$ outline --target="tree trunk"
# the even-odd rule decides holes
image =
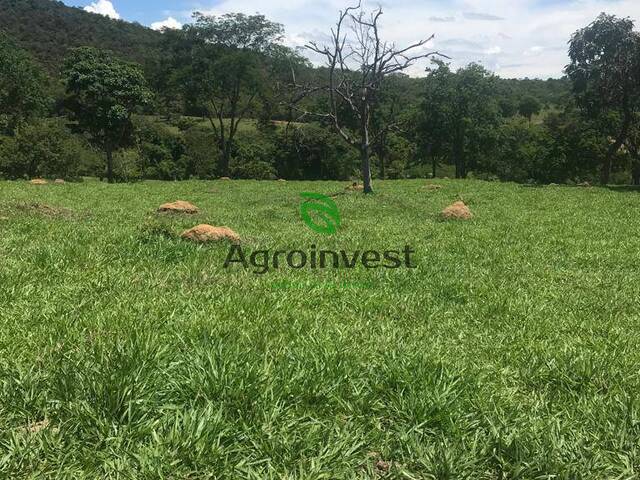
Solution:
[[[636,147],[629,146],[629,152],[631,153],[632,157],[631,169],[632,183],[633,186],[640,186],[640,153]]]
[[[636,157],[633,162],[632,167],[632,185],[636,186],[640,186],[640,158]]]
[[[369,104],[365,101],[361,112],[360,127],[361,138],[360,140],[361,166],[363,181],[364,193],[366,194],[373,193],[371,176],[370,155],[370,140],[369,129],[370,115]],[[366,99],[366,91],[364,96]]]
[[[361,159],[362,165],[361,165],[363,181],[364,191],[365,194],[369,193],[373,193],[371,175],[370,163],[369,146],[367,143],[362,143],[360,151],[361,155]]]
[[[384,142],[381,138],[380,142],[381,142],[378,147],[378,157],[380,164],[380,179],[384,180],[386,177],[385,153]]]
[[[229,142],[227,142],[225,146],[221,151],[222,156],[221,156],[219,164],[219,168],[222,176],[229,176],[229,170],[231,151]]]
[[[427,147],[427,158],[431,158],[432,178],[436,178],[437,174],[437,159],[436,155],[433,154],[433,148],[431,144],[430,143]]]
[[[605,185],[609,183],[614,157],[624,143],[627,137],[629,128],[631,124],[632,118],[631,112],[629,108],[627,99],[625,95],[623,106],[623,114],[624,116],[622,125],[619,133],[613,144],[609,148],[605,159],[601,168],[600,180],[602,185]]]
[[[107,180],[109,184],[114,183],[113,170],[113,153],[111,148],[107,147],[106,151],[107,163]]]
[[[461,179],[466,178],[466,168],[463,149],[462,142],[458,140],[454,143],[453,150],[454,161],[456,170],[455,173],[456,178]]]
[[[454,136],[453,154],[456,170],[455,174],[457,179],[462,179],[466,178],[467,174],[466,169],[466,164],[464,156],[464,139],[465,137],[463,127],[459,126],[457,129],[455,137]]]

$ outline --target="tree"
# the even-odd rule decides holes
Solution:
[[[518,113],[527,119],[530,125],[532,120],[532,116],[540,113],[542,106],[536,98],[532,96],[526,96],[520,100],[518,107]]]
[[[140,67],[117,59],[109,52],[88,47],[82,47],[72,51],[66,59],[64,69],[66,80],[66,105],[80,129],[89,133],[94,143],[106,153],[106,175],[110,184],[114,181],[113,168],[113,152],[127,143],[132,138],[133,128],[131,118],[136,109],[148,103],[152,96]]]
[[[451,147],[451,126],[454,89],[454,74],[444,62],[434,61],[438,68],[429,70],[429,74],[426,80],[422,98],[420,110],[418,115],[416,132],[417,142],[426,158],[431,162],[432,177],[436,178],[438,165],[449,154]]]
[[[411,121],[415,116],[415,100],[419,95],[419,82],[401,73],[388,76],[382,85],[377,100],[378,106],[372,113],[371,122],[372,148],[377,158],[379,169],[379,177],[384,180],[387,176],[387,169],[389,161],[394,155],[391,144],[398,139],[397,135],[407,136],[410,130],[409,126]]]
[[[370,154],[371,146],[378,140],[371,137],[371,123],[379,106],[379,97],[384,80],[391,75],[404,72],[419,60],[440,54],[436,52],[425,52],[424,49],[433,37],[426,38],[404,48],[397,48],[394,44],[383,41],[380,37],[379,20],[383,13],[381,8],[370,14],[366,14],[359,4],[341,11],[335,28],[331,31],[332,43],[328,46],[320,46],[315,41],[305,45],[308,49],[326,59],[326,76],[325,83],[321,85],[297,85],[294,77],[294,84],[300,91],[293,104],[308,95],[324,91],[329,97],[328,111],[322,112],[301,111],[303,116],[311,115],[325,119],[347,143],[358,149],[360,155],[364,192],[372,193]],[[350,118],[355,119],[356,126],[353,130],[346,127]],[[386,132],[387,128],[381,128],[379,132]]]
[[[32,118],[36,117],[45,112],[48,102],[45,93],[45,77],[42,71],[37,67],[28,54],[18,48],[4,35],[0,34],[0,132],[13,133],[19,125]]]
[[[221,175],[228,175],[234,140],[241,122],[251,113],[257,114],[260,104],[275,87],[276,79],[270,67],[281,62],[283,58],[297,58],[293,52],[279,44],[283,35],[283,26],[270,21],[261,15],[248,16],[240,13],[227,14],[219,17],[195,13],[195,23],[185,26],[175,40],[180,47],[174,48],[175,55],[173,67],[178,70],[175,80],[181,86],[185,99],[198,107],[207,118],[214,132],[220,153],[218,170]]]
[[[640,115],[636,114],[633,119],[628,136],[627,137],[624,144],[631,157],[631,173],[632,185],[636,186],[640,186]]]
[[[607,137],[612,136],[612,141],[602,164],[600,178],[602,184],[608,184],[614,157],[628,138],[634,116],[638,109],[640,94],[640,34],[633,31],[634,22],[627,18],[621,18],[601,13],[593,23],[575,33],[570,42],[569,54],[571,62],[566,68],[566,72],[573,84],[573,90],[579,105],[587,115],[601,119],[602,129]]]
[[[95,175],[94,167],[99,164],[100,156],[89,144],[87,140],[81,136],[73,134],[66,126],[63,118],[50,119],[33,121],[19,128],[13,136],[0,143],[0,177],[16,179],[25,177],[29,178],[42,177],[70,179],[83,175]]]
[[[446,147],[456,168],[456,178],[466,178],[469,169],[473,169],[477,163],[477,158],[490,149],[494,139],[499,117],[499,110],[494,93],[496,78],[480,65],[472,64],[455,72],[450,71],[449,65],[439,60],[435,60],[436,69],[430,69],[425,82],[425,90],[423,100],[422,136],[435,163],[436,155],[442,155]]]

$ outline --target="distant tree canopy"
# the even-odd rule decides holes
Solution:
[[[221,175],[227,176],[234,147],[234,142],[240,123],[250,115],[258,118],[260,109],[275,94],[279,76],[283,75],[281,62],[302,62],[294,52],[278,44],[283,34],[283,26],[270,21],[261,15],[228,14],[220,17],[208,16],[196,13],[194,23],[184,27],[181,32],[172,33],[167,39],[173,60],[165,65],[171,72],[175,91],[181,93],[187,103],[193,105],[208,118],[221,153],[218,168]]]
[[[122,58],[147,65],[159,56],[159,49],[162,35],[141,25],[113,19],[104,16],[86,12],[79,8],[68,7],[58,0],[0,0],[0,29],[10,36],[21,47],[27,50],[51,73],[57,76],[60,72],[60,65],[70,49],[83,46],[91,46],[111,50]]]
[[[107,165],[107,177],[110,183],[114,180],[113,171],[113,152],[128,142],[133,134],[133,125],[130,119],[138,108],[150,102],[152,93],[148,88],[142,70],[137,66],[114,58],[110,52],[87,47],[83,47],[72,51],[65,61],[64,72],[66,80],[66,106],[71,113],[71,118],[77,122],[80,129],[89,133],[93,141],[106,153]]]
[[[614,156],[628,139],[635,115],[640,107],[640,34],[634,31],[634,22],[627,18],[619,18],[603,13],[590,25],[576,32],[571,39],[569,51],[571,62],[565,70],[572,82],[576,100],[585,113],[599,119],[602,132],[613,140],[601,167],[601,182],[606,185],[609,181]]]
[[[451,71],[449,65],[442,61],[434,60],[436,68],[431,70],[425,81],[425,90],[423,96],[422,124],[424,129],[431,132],[423,141],[428,141],[427,150],[434,159],[447,153],[453,161],[456,178],[466,178],[469,169],[475,169],[480,158],[490,148],[494,131],[499,119],[499,107],[494,94],[496,86],[496,78],[480,65],[472,64],[455,72]]]
[[[542,109],[542,106],[538,100],[534,97],[529,95],[523,98],[519,103],[518,108],[518,112],[530,122],[531,122],[533,115],[539,114]]]
[[[26,52],[20,49],[4,35],[0,33],[0,132],[11,133],[21,124],[31,118],[36,118],[45,113],[48,103],[45,91],[46,85],[46,77],[40,69]]]
[[[145,178],[167,180],[229,176],[238,178],[363,179],[365,191],[372,191],[370,179],[449,176],[528,182],[607,182],[640,184],[640,40],[631,20],[604,14],[572,36],[565,79],[501,79],[475,63],[455,70],[443,61],[436,62],[423,78],[402,74],[402,67],[411,61],[410,48],[391,59],[397,46],[382,41],[376,28],[379,11],[367,16],[355,7],[341,19],[347,30],[335,31],[329,45],[308,44],[329,62],[316,68],[297,52],[282,45],[283,27],[260,14],[196,15],[192,23],[179,30],[156,32],[141,26],[82,11],[51,0],[0,0],[0,93],[0,177],[9,178],[40,176],[106,176],[111,181],[131,181]],[[421,58],[431,52],[419,47],[414,54]]]

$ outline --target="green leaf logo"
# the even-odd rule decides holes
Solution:
[[[340,214],[337,205],[330,197],[321,194],[304,192],[306,193],[301,193],[301,197],[305,200],[301,206],[301,215],[302,219],[309,228],[318,233],[329,235],[336,233],[341,223]]]

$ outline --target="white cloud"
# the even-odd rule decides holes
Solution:
[[[107,0],[98,0],[83,8],[88,12],[103,15],[115,19],[119,19],[121,18],[111,1]]]
[[[363,0],[365,8],[372,9],[380,3],[384,4],[384,14],[381,20],[383,37],[402,47],[435,33],[435,40],[432,47],[451,57],[452,67],[459,67],[471,62],[478,62],[504,77],[560,77],[569,61],[567,54],[567,42],[576,30],[589,24],[602,11],[624,17],[629,16],[637,21],[640,28],[640,0],[569,0],[550,2],[535,0],[397,0]],[[345,0],[214,0],[198,0],[203,7],[199,10],[212,14],[239,12],[250,14],[258,12],[285,25],[287,43],[291,46],[301,46],[309,40],[324,41],[335,21],[339,10],[345,7]],[[425,63],[414,66],[410,73],[414,75],[424,74]],[[320,60],[310,55],[312,61]]]
[[[525,50],[523,54],[526,56],[537,56],[543,53],[544,51],[544,47],[540,46],[533,46]]]
[[[168,17],[168,18],[162,21],[152,23],[151,28],[155,30],[162,30],[166,28],[169,29],[179,29],[183,26],[179,21],[172,17]]]

